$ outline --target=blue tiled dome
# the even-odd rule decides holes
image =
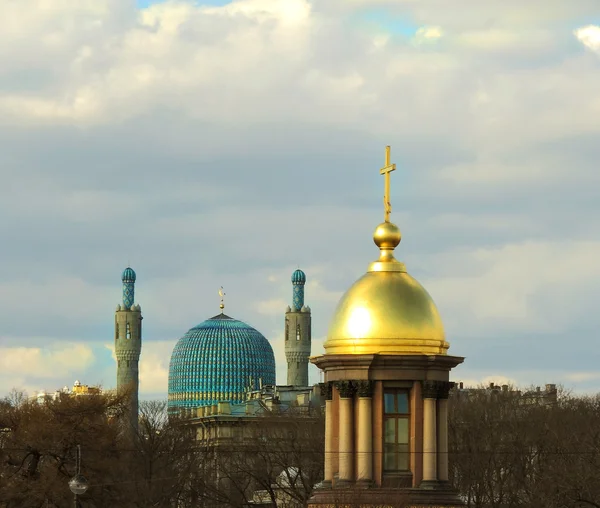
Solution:
[[[245,323],[232,318],[223,313],[203,322],[190,330],[177,342],[172,353],[169,370],[168,402],[170,410],[181,408],[191,408],[215,404],[220,401],[240,402],[244,400],[247,387],[258,388],[261,381],[266,385],[275,385],[275,362],[273,350],[266,338],[258,331]]]
[[[132,268],[128,267],[123,271],[122,276],[122,282],[135,282],[136,280],[136,274],[135,272]]]
[[[302,270],[298,269],[293,272],[291,280],[293,284],[305,284],[306,282],[306,276],[305,274]]]

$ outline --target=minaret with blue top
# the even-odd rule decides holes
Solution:
[[[141,339],[142,323],[141,306],[135,304],[135,287],[136,275],[133,269],[129,267],[122,272],[123,293],[122,303],[117,306],[115,317],[115,352],[117,360],[117,391],[128,391],[130,398],[130,410],[129,418],[131,426],[136,430],[138,423],[138,408],[139,374],[138,364],[141,351],[142,340]]]
[[[309,386],[308,375],[309,358],[311,353],[311,310],[304,302],[304,289],[306,281],[306,275],[302,270],[298,269],[293,272],[291,280],[293,288],[292,307],[288,306],[285,315],[285,352],[287,363],[287,385],[303,387]]]

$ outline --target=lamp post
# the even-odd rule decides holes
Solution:
[[[74,495],[74,508],[78,508],[78,503],[77,499],[78,495],[82,495],[86,492],[88,488],[88,484],[87,480],[81,473],[81,450],[80,445],[77,445],[76,466],[77,473],[69,482],[68,484],[71,491]]]

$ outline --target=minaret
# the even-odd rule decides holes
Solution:
[[[123,289],[123,296],[122,303],[117,306],[115,317],[115,350],[117,361],[117,391],[128,390],[130,394],[130,412],[129,416],[132,427],[137,430],[138,418],[138,402],[139,378],[138,363],[141,351],[141,339],[142,319],[140,305],[134,304],[134,294],[136,275],[133,269],[129,267],[124,270],[122,275]]]
[[[293,296],[292,307],[287,307],[285,318],[285,352],[287,363],[287,385],[300,386],[304,387],[308,386],[308,367],[311,350],[311,311],[309,307],[304,305],[304,288],[306,281],[306,274],[299,269],[292,274]]]

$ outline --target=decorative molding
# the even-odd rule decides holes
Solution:
[[[426,380],[421,382],[422,384],[422,399],[437,399],[438,397],[439,385],[439,381]]]
[[[122,350],[116,349],[115,354],[115,355],[119,361],[120,360],[139,361],[140,354],[140,350]]]
[[[455,383],[453,382],[441,382],[443,381],[439,382],[438,391],[438,399],[448,399],[450,390],[454,387]]]
[[[319,383],[319,385],[321,397],[323,397],[327,400],[332,400],[332,383],[326,382],[328,383]]]
[[[339,393],[341,398],[352,398],[356,390],[355,384],[351,381],[344,380],[346,381],[336,381],[335,386]]]
[[[308,363],[310,355],[310,351],[286,351],[285,354],[287,362],[303,362]]]
[[[357,393],[359,398],[371,398],[373,394],[374,386],[374,382],[370,380],[362,380],[355,383]]]
[[[449,396],[449,392],[454,385],[455,384],[451,382],[441,381],[427,380],[422,382],[422,399],[447,399]]]

